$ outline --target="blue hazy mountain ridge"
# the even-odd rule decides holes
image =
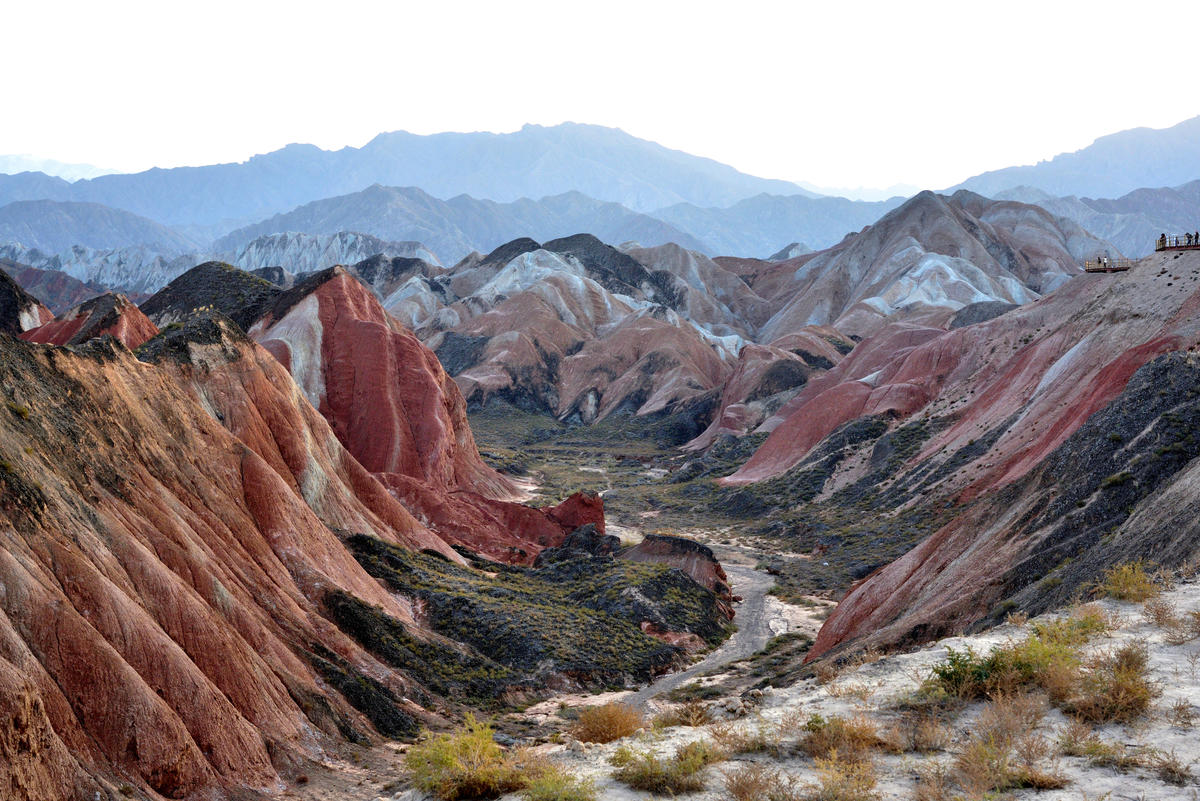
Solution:
[[[856,201],[838,197],[781,196],[761,194],[738,202],[727,208],[703,208],[690,204],[678,204],[652,212],[654,216],[690,234],[706,244],[709,255],[732,255],[767,258],[789,243],[800,242],[816,250],[834,246],[846,236],[878,221],[883,215],[904,203],[905,198],[897,197],[884,201]]]
[[[725,206],[760,193],[811,194],[791,182],[749,176],[719,162],[670,149],[608,127],[567,123],[551,127],[528,125],[513,133],[444,133],[425,136],[402,132],[382,133],[362,147],[327,151],[313,145],[295,144],[236,163],[148,170],[140,173],[107,175],[71,183],[36,173],[0,176],[0,206],[15,200],[50,199],[94,202],[129,211],[169,225],[220,226],[224,232],[319,199],[354,193],[369,185],[418,186],[434,197],[454,197],[461,194],[503,202],[577,191],[599,200],[619,203],[639,212],[684,202],[705,206]]]
[[[574,191],[536,201],[523,198],[509,204],[462,195],[443,201],[418,188],[373,186],[352,194],[319,200],[235,231],[213,243],[212,249],[219,252],[234,250],[263,235],[288,232],[331,234],[341,231],[355,231],[388,240],[416,240],[427,246],[445,263],[450,265],[473,251],[485,252],[523,235],[542,241],[587,231],[614,245],[631,239],[650,246],[673,242],[686,248],[707,251],[707,246],[688,234],[652,217],[634,212],[618,204],[599,201]]]
[[[59,177],[68,181],[90,178],[113,173],[118,171],[81,163],[67,163],[52,159],[40,158],[25,154],[0,155],[0,173],[13,174],[24,172],[40,172],[46,175]]]
[[[16,243],[50,253],[64,252],[75,246],[98,249],[113,249],[134,246],[142,246],[164,254],[179,254],[196,248],[201,244],[164,225],[129,212],[95,203],[47,200],[16,201],[0,207],[0,243]]]
[[[1057,197],[1069,196],[1115,198],[1140,188],[1177,186],[1200,178],[1200,116],[1165,129],[1136,128],[1101,137],[1087,147],[1071,153],[1064,153],[1035,165],[1017,166],[986,172],[968,179],[947,191],[965,188],[991,198],[1017,187],[1031,187]]]
[[[1055,197],[1033,187],[1019,187],[999,193],[998,198],[1036,204],[1056,215],[1072,220],[1097,236],[1110,242],[1126,256],[1141,257],[1153,251],[1155,241],[1161,233],[1179,233],[1196,230],[1200,223],[1200,179],[1176,187],[1140,188],[1116,198]]]

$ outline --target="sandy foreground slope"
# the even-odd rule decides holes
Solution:
[[[783,689],[767,690],[761,708],[730,725],[749,731],[794,721],[801,725],[812,716],[865,716],[884,730],[899,718],[893,702],[916,689],[934,666],[945,659],[948,648],[987,653],[993,646],[1025,637],[1030,625],[1007,624],[980,635],[945,639],[913,652],[889,656],[845,670],[823,684],[812,678]],[[1113,631],[1095,638],[1085,647],[1088,654],[1107,652],[1131,642],[1143,642],[1149,647],[1149,674],[1160,692],[1150,714],[1130,725],[1100,725],[1093,728],[1099,739],[1142,755],[1147,765],[1160,753],[1195,771],[1200,755],[1200,737],[1187,717],[1200,714],[1200,638],[1176,645],[1168,642],[1164,629],[1146,620],[1142,605],[1106,600],[1098,604],[1118,622]],[[1143,799],[1147,801],[1197,798],[1200,781],[1193,775],[1184,776],[1182,785],[1164,782],[1154,767],[1134,767],[1122,772],[1114,767],[1096,767],[1083,758],[1063,755],[1057,739],[1073,720],[1055,708],[1049,708],[1033,730],[1050,744],[1050,753],[1040,763],[1044,769],[1062,774],[1069,782],[1061,789],[1040,791],[1020,789],[985,797],[1037,798],[1043,801]],[[606,745],[580,746],[576,743],[540,747],[575,775],[594,779],[601,799],[632,801],[656,797],[627,788],[614,780],[608,758],[622,746],[670,757],[680,745],[710,737],[710,728],[677,727],[634,736]],[[879,782],[875,792],[878,799],[915,799],[918,775],[939,763],[949,766],[977,730],[985,703],[972,703],[947,720],[948,740],[945,750],[925,755],[876,753],[874,760]],[[797,778],[799,787],[815,780],[814,762],[806,756],[738,755],[705,770],[705,791],[680,796],[701,801],[728,799],[723,775],[757,761]],[[1193,579],[1162,596],[1182,614],[1200,610],[1200,582]],[[414,801],[426,798],[414,790],[381,793],[380,798]],[[948,797],[970,797],[956,789]],[[518,794],[505,797],[505,801],[516,801]],[[1033,621],[1057,617],[1059,612]]]

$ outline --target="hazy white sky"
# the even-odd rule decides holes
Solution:
[[[298,141],[330,148],[362,144],[381,131],[512,131],[529,122],[549,125],[568,120],[613,126],[665,145],[720,160],[749,173],[836,187],[911,185],[940,189],[984,170],[1028,162],[1085,146],[1098,136],[1136,126],[1165,127],[1200,114],[1199,4],[1192,2],[961,2],[681,2],[605,0],[601,2],[321,2],[55,2],[6,3],[0,17],[6,30],[0,151],[129,170],[239,160]]]

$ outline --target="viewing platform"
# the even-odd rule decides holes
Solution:
[[[1164,251],[1185,250],[1200,250],[1200,232],[1195,232],[1169,236],[1164,234],[1157,239],[1155,248],[1156,252]]]
[[[1105,257],[1100,257],[1094,260],[1088,260],[1084,262],[1083,268],[1085,272],[1094,273],[1112,273],[1126,271],[1130,269],[1136,262],[1136,260],[1123,258],[1117,259]]]

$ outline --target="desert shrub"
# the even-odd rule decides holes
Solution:
[[[969,647],[959,651],[948,649],[946,660],[933,667],[919,693],[934,697],[947,696],[968,699],[990,698],[999,695],[1010,695],[1031,689],[1043,689],[1055,704],[1061,704],[1074,692],[1081,676],[1082,660],[1080,650],[1090,637],[1106,632],[1115,624],[1099,607],[1090,604],[1078,608],[1068,616],[1032,624],[1028,636],[1021,640],[996,646],[986,655],[978,655]]]
[[[1192,782],[1193,778],[1190,768],[1190,763],[1185,763],[1173,752],[1157,752],[1150,758],[1150,767],[1161,780],[1165,783],[1183,786]]]
[[[877,782],[874,765],[869,761],[842,760],[837,753],[833,753],[827,758],[816,758],[815,763],[817,781],[806,786],[802,789],[800,796],[801,801],[874,801],[880,797],[875,790]]]
[[[913,752],[926,754],[944,750],[950,739],[950,734],[943,722],[941,715],[937,711],[915,710],[903,715],[897,722],[888,727],[883,737],[889,744],[889,749],[901,753]]]
[[[1169,717],[1173,725],[1182,728],[1193,728],[1195,721],[1195,717],[1193,711],[1192,705],[1186,698],[1180,698],[1173,703],[1169,710]]]
[[[1154,598],[1145,603],[1143,609],[1143,617],[1147,622],[1162,628],[1168,628],[1178,625],[1181,621],[1175,605],[1163,598]]]
[[[553,766],[548,768],[535,778],[531,779],[525,789],[521,791],[521,798],[525,801],[597,801],[598,793],[593,781],[589,779],[579,779],[568,774],[561,767]]]
[[[1145,644],[1130,642],[1110,652],[1095,656],[1089,663],[1081,678],[1077,694],[1064,704],[1064,710],[1087,722],[1130,722],[1148,712],[1158,691],[1147,676],[1148,653]]]
[[[711,724],[708,728],[709,735],[716,745],[728,754],[764,753],[764,752],[781,753],[783,749],[783,740],[786,735],[786,726],[769,724],[760,720],[752,727],[738,725],[732,722],[724,721]]]
[[[1104,596],[1124,601],[1143,602],[1155,597],[1159,594],[1160,588],[1159,583],[1149,570],[1146,562],[1138,561],[1115,566],[1105,572],[1097,588]]]
[[[982,709],[970,739],[955,758],[953,769],[954,780],[971,797],[983,797],[990,793],[1020,788],[1055,789],[1065,786],[1066,780],[1056,768],[1042,764],[1051,756],[1051,745],[1034,731],[1045,711],[1044,700],[1028,695],[1000,696]]]
[[[431,736],[414,744],[404,758],[416,788],[442,801],[457,801],[461,799],[496,798],[503,794],[524,788],[529,783],[528,768],[519,759],[505,754],[494,740],[492,727],[468,714],[461,728],[453,732]]]
[[[1059,732],[1058,745],[1064,755],[1087,759],[1090,764],[1101,767],[1112,767],[1124,772],[1143,765],[1145,759],[1139,750],[1127,748],[1123,745],[1106,742],[1094,733],[1090,727],[1079,721],[1074,721]]]
[[[932,760],[917,768],[917,781],[914,791],[914,801],[950,801],[954,796],[953,790],[955,786],[950,767],[945,763],[936,760]]]
[[[828,719],[814,714],[805,725],[805,733],[801,736],[798,746],[801,751],[816,759],[832,759],[835,754],[843,761],[867,761],[872,749],[892,750],[891,744],[881,737],[874,723],[862,715],[847,719],[836,715]]]
[[[794,779],[777,769],[758,763],[751,763],[723,773],[723,777],[726,793],[730,801],[799,801],[800,797],[797,792]]]
[[[697,741],[678,748],[672,757],[662,758],[649,751],[629,752],[614,757],[619,766],[613,777],[632,788],[658,794],[674,794],[699,791],[705,786],[701,773],[705,767],[723,759],[724,755],[717,747],[706,741]]]
[[[687,701],[680,705],[656,715],[652,722],[652,728],[659,729],[679,726],[694,727],[703,726],[711,722],[711,716],[706,705],[698,701]]]
[[[614,702],[585,707],[580,710],[577,722],[571,732],[580,742],[607,743],[631,735],[645,725],[643,717],[639,711],[625,703]]]
[[[1144,613],[1149,621],[1164,628],[1164,638],[1170,645],[1181,645],[1195,639],[1200,638],[1200,611],[1193,611],[1180,615],[1171,604],[1157,600],[1146,602]]]
[[[954,779],[970,796],[977,798],[994,791],[1009,789],[1010,761],[1010,752],[1008,744],[994,738],[976,736],[965,744],[954,760]]]

